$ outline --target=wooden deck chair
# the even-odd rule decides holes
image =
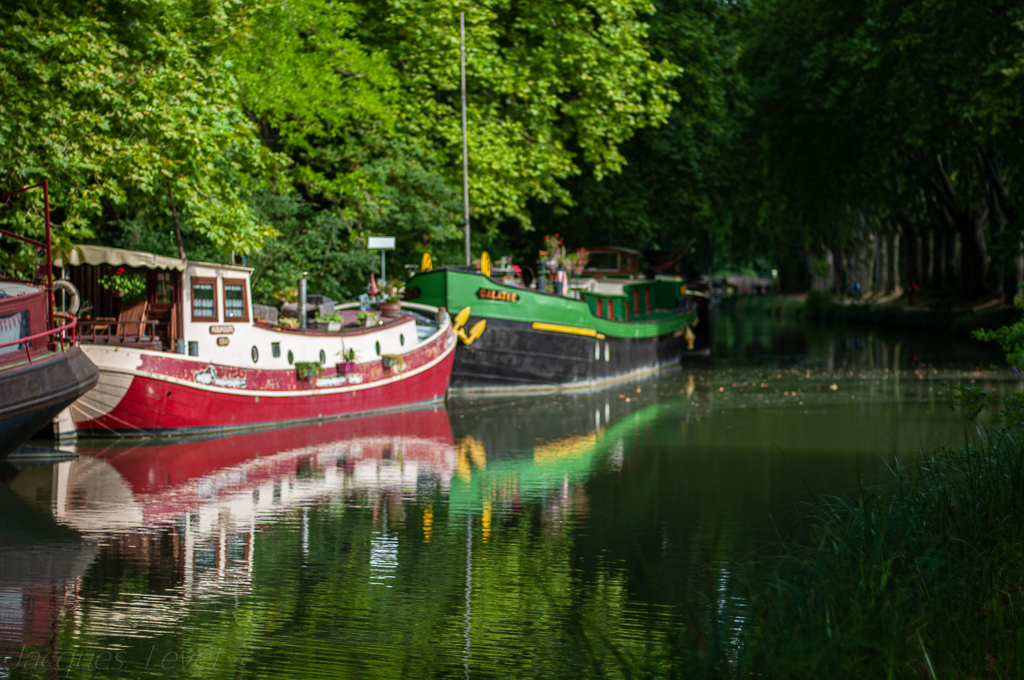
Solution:
[[[116,333],[119,338],[134,337],[142,337],[144,334],[145,324],[148,308],[148,301],[144,300],[123,304],[121,311],[118,317],[118,323]]]

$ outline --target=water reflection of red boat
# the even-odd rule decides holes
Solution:
[[[80,460],[68,466],[66,496],[75,500],[66,506],[58,501],[58,511],[71,525],[86,531],[123,530],[132,525],[146,527],[188,513],[207,514],[214,507],[227,510],[245,525],[261,512],[292,507],[328,494],[369,487],[404,489],[425,475],[446,486],[455,465],[455,447],[447,411],[442,407],[359,417],[225,437],[188,440],[168,440],[135,444],[84,442],[79,448]],[[104,527],[106,521],[118,526]]]

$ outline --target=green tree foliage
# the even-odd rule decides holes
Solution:
[[[265,143],[292,158],[291,183],[304,199],[328,210],[342,209],[357,244],[362,235],[380,233],[397,236],[399,249],[392,257],[396,264],[414,262],[427,250],[438,263],[462,264],[461,155],[458,6],[452,4],[363,2],[340,6],[309,0],[287,8],[275,7],[256,16],[250,40],[238,48],[245,104]],[[625,163],[618,146],[639,127],[664,120],[672,94],[664,82],[676,70],[665,62],[651,62],[639,13],[650,8],[643,2],[585,2],[572,5],[488,4],[469,12],[467,19],[470,181],[474,234],[479,246],[493,240],[481,232],[508,218],[530,228],[529,200],[569,204],[573,201],[562,180],[580,172],[581,163],[597,174],[617,172]]]
[[[655,57],[680,66],[671,83],[677,100],[665,124],[657,128],[645,128],[622,146],[627,163],[620,176],[583,175],[568,184],[578,206],[570,211],[558,212],[535,207],[544,231],[559,233],[575,245],[633,245],[643,249],[685,254],[686,264],[703,269],[712,261],[712,249],[718,250],[718,259],[727,259],[729,251],[738,250],[736,256],[746,256],[749,240],[730,236],[743,203],[736,175],[743,167],[735,146],[745,110],[745,86],[736,66],[741,48],[738,31],[746,11],[745,3],[687,2],[664,0],[656,2],[650,30],[651,49]]]
[[[639,15],[652,7],[642,0],[595,0],[568,2],[499,2],[491,0],[468,7],[449,2],[366,0],[361,36],[368,48],[386,52],[402,86],[394,132],[407,138],[421,141],[431,152],[432,165],[451,186],[461,186],[461,154],[459,12],[466,8],[466,57],[471,198],[473,219],[489,227],[509,218],[530,228],[529,200],[568,205],[574,202],[563,180],[580,173],[583,162],[598,176],[620,171],[626,161],[619,148],[637,129],[665,121],[673,95],[666,83],[678,70],[666,61],[652,61],[646,41],[646,25]]]
[[[295,196],[284,196],[272,191],[255,194],[251,199],[253,209],[266,221],[277,225],[279,237],[267,243],[248,263],[254,267],[253,289],[255,301],[277,305],[306,273],[309,293],[323,294],[339,301],[350,299],[363,292],[363,273],[372,270],[376,255],[361,246],[352,227],[352,221],[341,209],[321,210]]]
[[[45,0],[30,6],[7,3],[0,10],[0,124],[0,185],[5,191],[49,178],[62,243],[87,239],[96,233],[98,224],[117,218],[155,220],[161,225],[173,206],[198,234],[220,253],[255,251],[274,231],[259,221],[241,197],[275,166],[276,156],[259,143],[239,104],[239,85],[225,52],[245,24],[239,5],[193,0],[141,0],[137,2]],[[17,221],[27,214],[23,212],[8,217]]]

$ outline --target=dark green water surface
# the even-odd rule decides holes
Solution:
[[[949,407],[947,382],[973,383],[998,396],[1020,386],[992,351],[973,343],[813,329],[755,318],[717,318],[713,359],[591,393],[522,398],[452,400],[446,407],[222,438],[166,442],[80,442],[78,460],[33,467],[6,464],[0,489],[0,678],[238,678],[617,677],[658,674],[665,650],[709,616],[741,625],[742,613],[729,607],[735,564],[767,541],[789,534],[800,522],[800,508],[818,496],[854,493],[859,484],[882,481],[897,452],[907,460],[963,439],[967,424]]]

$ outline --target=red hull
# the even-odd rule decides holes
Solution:
[[[241,389],[228,389],[199,384],[192,376],[209,370],[211,364],[174,355],[144,354],[141,368],[130,372],[130,383],[117,404],[109,413],[77,422],[80,434],[143,436],[158,434],[188,435],[205,432],[241,430],[323,420],[396,410],[443,400],[447,392],[455,352],[444,334],[428,346],[405,355],[405,372],[383,368],[380,362],[361,366],[361,383],[340,387],[316,388],[316,381],[298,380],[295,372],[215,367],[217,376],[231,380],[245,380]],[[334,368],[326,369],[322,378],[328,380],[338,375]],[[90,407],[86,403],[78,412],[84,412]],[[101,392],[104,367],[100,364],[101,378]]]

